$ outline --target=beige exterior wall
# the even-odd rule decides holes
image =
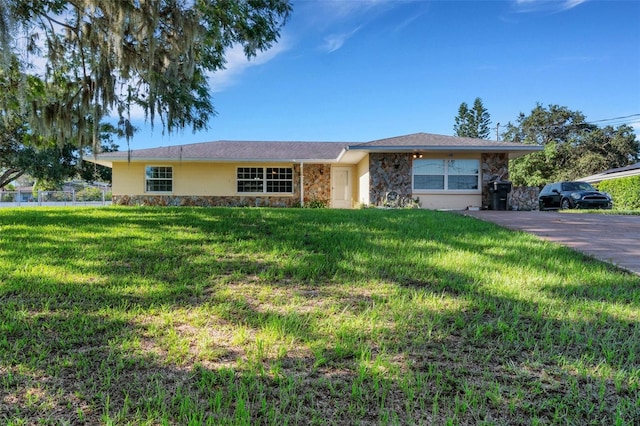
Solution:
[[[139,163],[113,163],[112,168],[112,193],[115,195],[135,195],[144,193],[144,165]]]
[[[129,205],[187,205],[210,206],[293,206],[300,205],[300,164],[285,163],[277,164],[249,163],[216,163],[176,162],[138,162],[134,163],[113,163],[113,203]],[[237,167],[293,167],[293,193],[284,193],[254,194],[237,192]],[[303,164],[304,205],[312,205],[319,203],[329,206],[331,201],[331,166],[326,164]],[[146,166],[171,166],[173,170],[173,191],[169,193],[157,192],[145,192],[145,170]]]
[[[369,206],[370,177],[369,166],[369,156],[368,154],[356,165],[356,175],[354,181],[354,186],[356,190],[355,198],[358,204],[362,206]]]
[[[174,164],[174,193],[180,195],[193,195],[202,196],[207,195],[230,196],[236,195],[237,186],[236,184],[237,166],[257,167],[254,165],[226,164],[187,163]],[[276,167],[291,167],[291,165],[276,165]]]
[[[158,193],[145,193],[145,166],[173,166],[173,191],[167,195],[186,196],[227,196],[246,195],[236,193],[236,173],[237,167],[263,167],[263,164],[230,163],[219,163],[215,164],[186,162],[168,163],[113,163],[113,177],[112,191],[114,195],[158,195]],[[269,164],[268,167],[294,167],[294,188],[299,188],[299,165],[295,165],[290,164]],[[293,190],[292,198],[297,191]]]
[[[124,162],[113,164],[113,187],[114,202],[125,204],[203,205],[295,206],[300,204],[300,164],[227,163],[167,162]],[[305,204],[319,202],[329,206],[333,205],[331,175],[334,167],[344,167],[350,170],[351,199],[348,204],[351,208],[360,205],[381,206],[387,191],[394,190],[403,195],[419,198],[422,208],[433,209],[464,209],[470,206],[486,207],[488,202],[486,183],[493,175],[502,175],[503,179],[508,178],[508,156],[504,154],[490,154],[430,153],[424,152],[422,158],[445,159],[479,159],[481,168],[480,187],[477,191],[412,191],[412,168],[413,156],[409,153],[369,153],[357,164],[303,164],[304,182],[303,196]],[[293,194],[245,194],[236,192],[236,167],[293,167]],[[169,193],[145,193],[145,166],[173,166],[173,191]]]
[[[435,194],[417,194],[417,193],[412,196],[419,198],[421,208],[437,210],[464,210],[468,207],[473,206],[482,207],[482,194],[449,194],[445,193]]]

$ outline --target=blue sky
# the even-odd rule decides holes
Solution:
[[[136,123],[140,130],[131,143],[131,149],[220,140],[336,141],[361,142],[419,132],[451,135],[458,108],[462,102],[472,105],[475,98],[480,97],[491,116],[493,131],[498,123],[515,122],[520,112],[529,114],[538,102],[544,105],[557,104],[585,113],[588,121],[603,125],[632,124],[640,134],[640,1],[570,0],[435,1],[383,0],[293,0],[293,15],[284,28],[280,42],[248,63],[236,49],[228,52],[227,70],[211,77],[213,102],[218,113],[210,122],[210,130],[193,134],[190,129],[170,135],[163,135],[159,123],[153,130],[142,121]]]

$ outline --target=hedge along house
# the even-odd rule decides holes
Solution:
[[[287,207],[320,203],[333,208],[353,208],[359,206],[382,206],[388,192],[394,191],[401,195],[419,199],[422,207],[430,209],[464,209],[470,206],[486,207],[489,202],[487,183],[496,178],[508,179],[508,160],[542,149],[538,146],[420,133],[363,143],[323,142],[273,142],[221,141],[108,153],[87,160],[112,168],[112,191],[114,204],[133,205],[265,206]]]

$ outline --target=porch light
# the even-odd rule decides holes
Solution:
[[[414,153],[413,156],[414,159],[419,159],[423,157],[423,154],[421,153]]]

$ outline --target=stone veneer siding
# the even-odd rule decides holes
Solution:
[[[217,206],[230,207],[294,207],[300,205],[300,164],[293,164],[293,194],[289,196],[270,196],[266,194],[257,196],[253,195],[223,196],[162,195],[158,194],[132,195],[113,195],[112,200],[113,204],[122,205],[175,206],[190,206],[213,207]],[[331,169],[330,165],[318,164],[305,164],[303,168],[304,172],[304,204],[311,202],[320,202],[330,206],[331,194],[330,189]]]
[[[509,160],[507,154],[491,154],[482,154],[482,182],[483,186],[482,191],[483,208],[487,208],[490,206],[491,196],[488,190],[488,183],[497,177],[501,177],[501,180],[509,180],[509,175],[508,164]],[[512,187],[512,191],[508,194],[507,205],[507,209],[529,211],[538,209],[538,202],[539,188],[535,187]]]
[[[412,196],[412,155],[408,153],[389,153],[385,154],[371,153],[369,163],[369,168],[371,184],[369,197],[371,205],[379,206],[383,204],[386,193],[393,190],[405,196]],[[481,184],[483,208],[489,208],[491,199],[488,189],[488,182],[500,175],[502,180],[508,180],[508,153],[486,153],[481,155]],[[522,208],[531,208],[528,203]]]
[[[387,192],[394,191],[403,196],[411,196],[412,190],[411,186],[412,178],[412,155],[407,153],[371,153],[369,157],[370,188],[369,195],[369,201],[370,205],[377,206],[383,205]]]
[[[537,187],[514,187],[509,195],[509,207],[513,210],[527,211],[538,210],[539,206],[538,197],[541,189]]]
[[[183,206],[271,207],[292,207],[300,205],[300,164],[294,164],[294,193],[290,196],[188,196],[166,195],[113,195],[112,200],[113,204],[122,205]],[[384,154],[372,153],[369,157],[370,185],[369,199],[371,205],[378,206],[383,205],[386,193],[390,191],[395,191],[404,196],[411,196],[412,155],[407,153],[392,153]],[[304,164],[304,203],[318,202],[331,206],[331,166],[323,164]],[[502,175],[502,180],[508,180],[508,154],[482,154],[481,160],[482,178],[482,208],[490,207],[490,195],[486,186],[493,177]],[[508,207],[520,210],[536,210],[539,188],[513,188],[508,201]]]
[[[491,204],[491,196],[488,189],[488,183],[496,178],[500,178],[500,180],[507,181],[509,180],[508,167],[509,158],[507,153],[485,153],[481,155],[481,169],[482,177],[481,181],[482,187],[482,208],[487,209]]]
[[[329,207],[331,204],[331,166],[324,164],[304,164],[303,168],[304,172],[304,179],[303,183],[304,187],[304,201],[305,205],[311,202],[320,202]],[[300,195],[298,191],[297,196],[298,200],[300,199]],[[299,166],[295,166],[298,168],[299,174]]]

